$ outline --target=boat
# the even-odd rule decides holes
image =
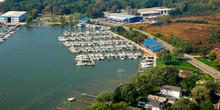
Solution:
[[[66,41],[69,39],[62,36],[60,36],[59,38],[58,36],[58,41],[62,41],[60,42]]]
[[[66,100],[73,102],[71,101],[73,101],[77,98],[74,97],[71,97]]]
[[[118,73],[122,73],[126,70],[123,69],[118,69]]]
[[[85,66],[87,64],[81,61],[78,61],[76,65],[79,66]]]
[[[121,55],[123,56],[120,56],[120,59],[123,60],[125,59],[125,56]]]
[[[80,23],[76,26],[80,27],[84,27],[86,25],[84,23]]]

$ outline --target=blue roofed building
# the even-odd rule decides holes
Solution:
[[[80,17],[79,22],[85,22],[90,21],[90,18],[81,18]]]
[[[139,16],[125,14],[119,13],[112,13],[114,14],[110,14],[107,18],[107,19],[112,20],[123,22],[131,23],[132,22],[139,22],[143,20],[143,17]]]
[[[158,45],[159,45],[159,42],[153,39],[145,41],[144,40],[143,45],[146,46],[148,48]]]
[[[27,17],[27,12],[25,11],[8,11],[8,12],[1,15],[0,18],[0,22],[7,23],[18,23],[24,21],[25,21],[26,15]]]
[[[158,45],[156,46],[150,47],[149,49],[154,52],[157,52],[163,49],[164,49],[164,47],[160,45]]]
[[[153,39],[150,40],[144,41],[143,44],[144,46],[154,52],[158,52],[163,49],[165,48],[159,44],[161,43]]]

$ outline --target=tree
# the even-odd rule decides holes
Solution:
[[[204,86],[195,86],[197,87],[193,88],[191,94],[192,92],[192,97],[199,103],[203,102],[211,100],[210,99],[210,95],[209,97],[210,90],[208,89]]]
[[[171,109],[176,110],[197,110],[198,106],[193,102],[192,103],[189,99],[185,98],[180,98],[182,99],[177,100],[177,102],[171,106]]]
[[[133,28],[131,27],[129,27],[129,31],[133,31]]]
[[[130,106],[130,104],[134,104],[136,101],[135,99],[137,98],[138,94],[136,90],[136,86],[134,84],[127,82],[129,83],[124,83],[119,86],[119,87],[115,89],[113,96],[113,100],[114,102],[118,102],[123,101],[129,104]]]
[[[212,102],[210,101],[206,102],[202,102],[200,105],[200,110],[215,110],[215,109]]]
[[[96,103],[91,106],[85,109],[86,110],[111,110],[111,106],[109,104],[105,103]]]
[[[210,53],[209,54],[209,60],[214,61],[215,60],[217,56],[216,52],[212,52]]]
[[[218,92],[218,88],[220,87],[220,83],[219,80],[210,79],[208,80],[204,83],[204,85],[208,90],[209,88],[210,93],[209,91],[209,94],[212,99],[213,100],[217,99],[218,101],[219,97],[218,95],[217,97],[215,93]]]
[[[187,92],[189,92],[195,87],[196,83],[197,79],[198,81],[198,76],[194,75],[189,75],[191,76],[188,76],[182,80],[181,85],[182,83],[183,88],[187,90]]]
[[[115,6],[112,6],[111,11],[116,12],[118,9],[117,5],[113,5]]]
[[[179,48],[175,47],[172,51],[172,56],[173,56],[175,60],[180,59],[181,59],[182,56],[183,58],[183,53],[181,48]]]
[[[66,21],[64,16],[61,16],[60,19],[61,24],[62,24]]]
[[[107,102],[112,101],[112,98],[113,94],[112,93],[107,91],[102,91],[104,92],[99,93],[96,98],[96,101],[99,102]]]
[[[68,20],[70,25],[73,24],[73,16],[71,15],[69,15]]]
[[[216,58],[213,62],[213,66],[217,66],[215,67],[220,66],[220,63]]]
[[[131,107],[128,107],[128,104],[124,102],[119,102],[121,103],[116,103],[112,104],[112,110],[131,110]]]
[[[29,25],[33,19],[32,16],[27,16],[26,19],[27,24]]]
[[[141,26],[140,25],[139,30],[143,30],[143,26]]]
[[[165,64],[167,61],[171,59],[170,52],[169,51],[164,49],[165,50],[160,51],[158,55],[159,57],[160,62],[161,60],[161,63]]]

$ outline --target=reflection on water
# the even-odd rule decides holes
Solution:
[[[98,61],[94,67],[76,67],[76,63],[74,59],[75,55],[70,53],[61,43],[57,41],[57,37],[60,36],[67,27],[60,27],[56,26],[52,27],[23,27],[14,35],[10,37],[7,41],[0,45],[0,109],[9,110],[53,110],[59,107],[67,108],[71,110],[75,110],[78,108],[82,108],[90,105],[76,102],[67,102],[67,98],[71,97],[75,97],[80,100],[93,101],[89,99],[82,98],[81,94],[84,93],[96,95],[101,91],[105,90],[109,91],[113,91],[119,84],[128,80],[130,76],[134,75],[137,71],[138,60],[127,60],[123,61],[119,60],[110,60]],[[125,71],[119,74],[117,69],[124,69]],[[87,30],[83,27],[81,30],[83,32]]]

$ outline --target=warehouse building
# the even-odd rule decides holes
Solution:
[[[155,18],[160,16],[169,15],[169,11],[173,9],[169,8],[163,7],[154,7],[152,8],[138,9],[137,13],[138,15],[143,17],[144,18]]]
[[[25,21],[26,15],[27,17],[27,12],[25,11],[8,11],[8,12],[1,15],[0,18],[0,22],[7,23],[17,23]]]
[[[145,47],[156,53],[165,48],[159,44],[161,43],[153,39],[150,40],[144,41],[143,44]]]
[[[125,14],[119,13],[112,13],[114,14],[110,14],[107,18],[108,20],[112,20],[117,21],[128,23],[137,22],[139,22],[143,20],[143,17],[139,16]]]

